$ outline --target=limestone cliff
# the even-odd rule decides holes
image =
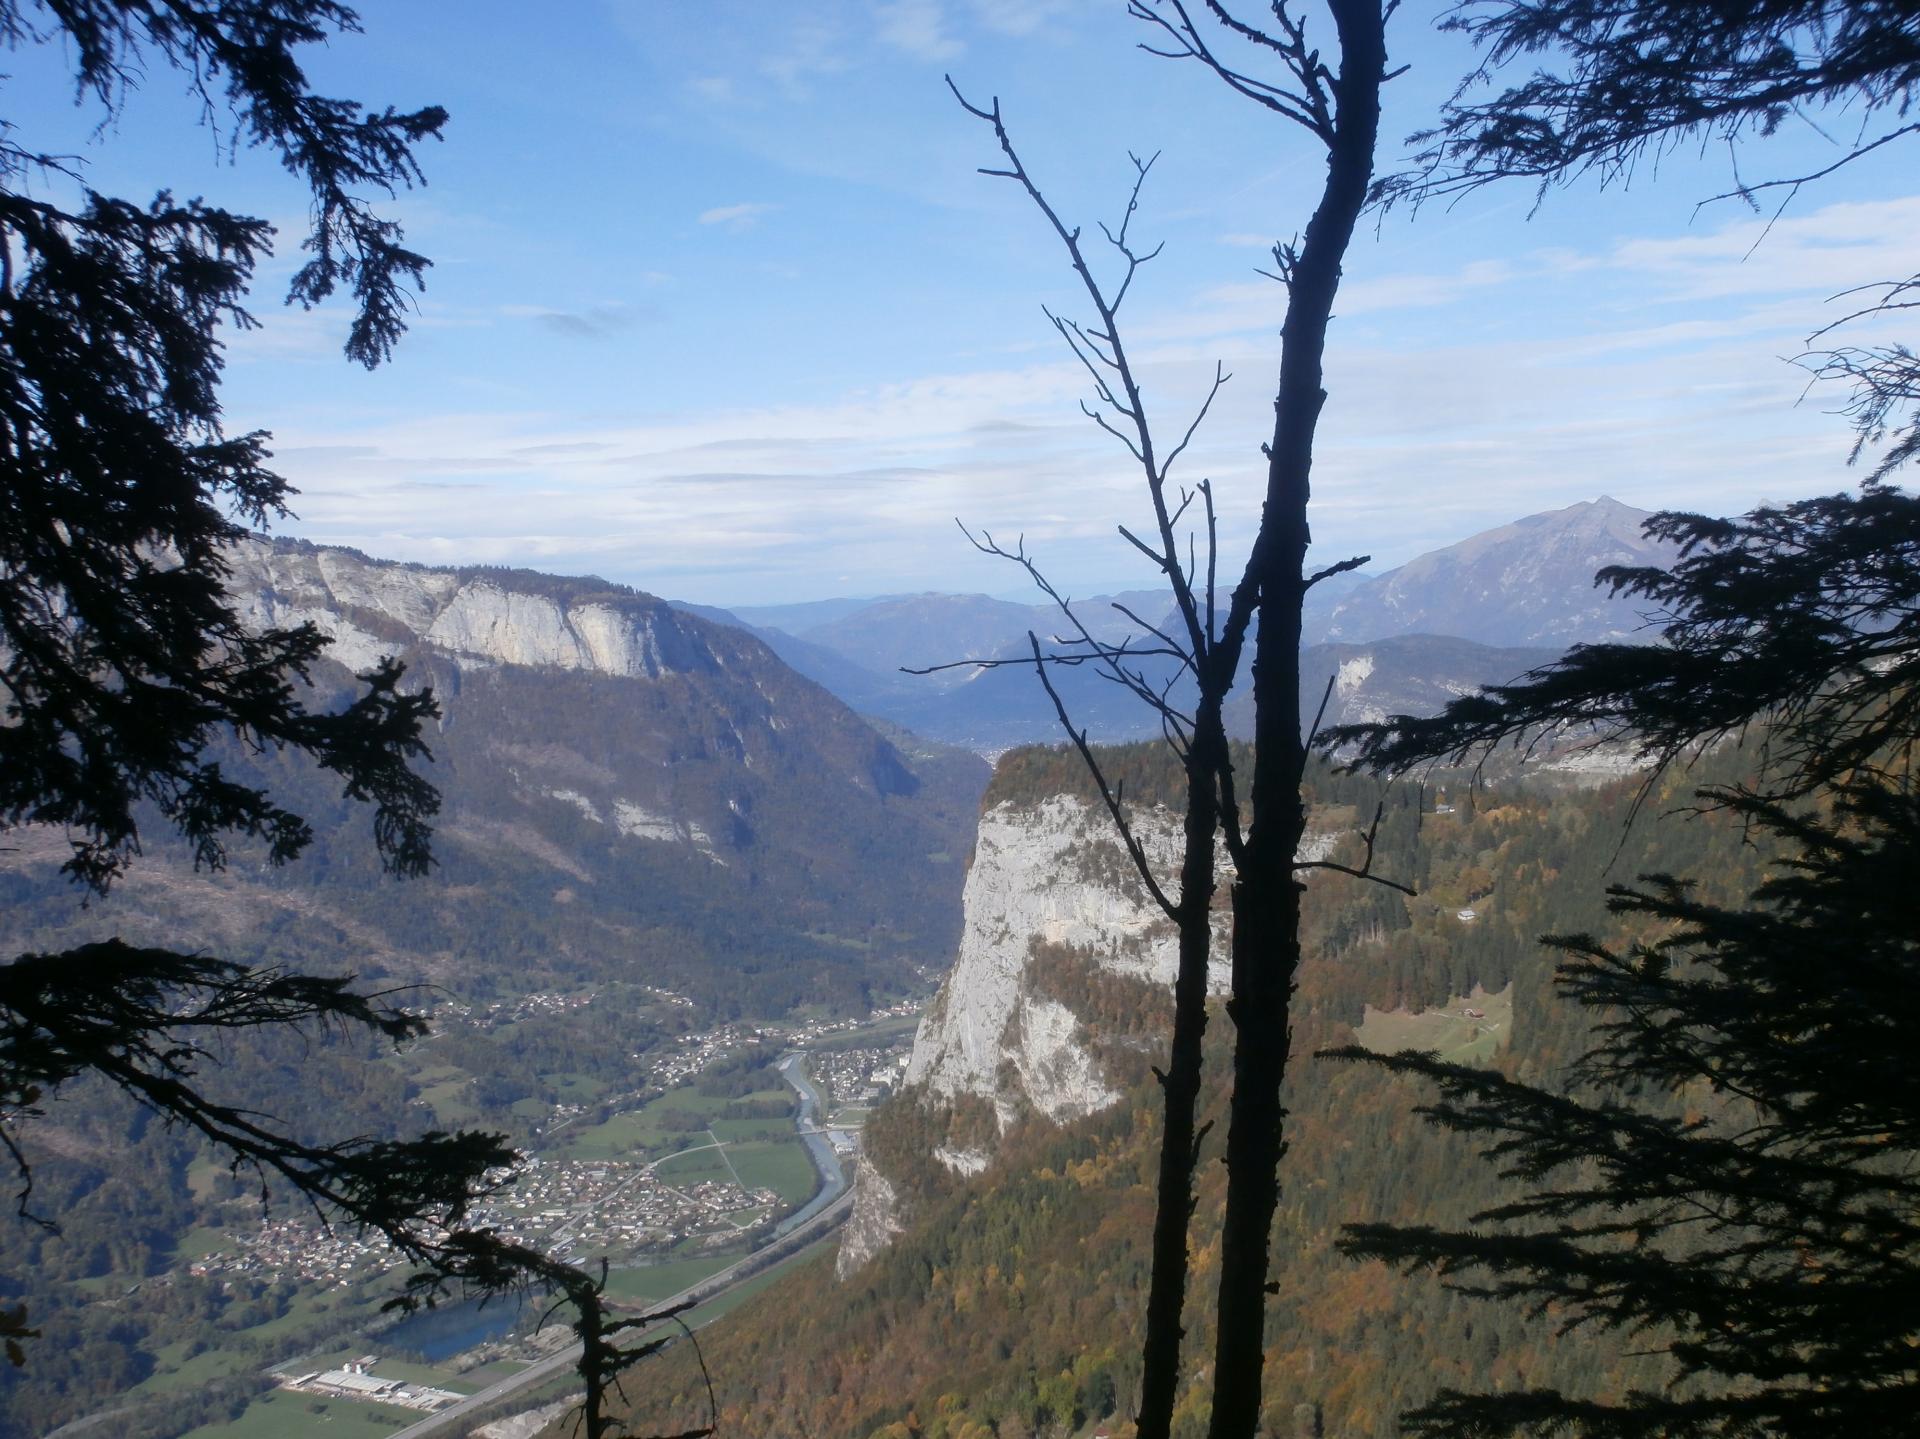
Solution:
[[[840,1245],[836,1258],[836,1275],[844,1280],[885,1248],[902,1229],[898,1199],[893,1185],[863,1154],[855,1162],[853,1204],[840,1236]]]
[[[986,1101],[1001,1132],[1028,1115],[1063,1123],[1105,1108],[1120,1097],[1101,1068],[1088,1019],[1035,983],[1039,955],[1068,952],[1100,973],[1170,987],[1178,958],[1175,931],[1141,886],[1104,810],[1070,794],[992,803],[982,816],[963,898],[963,931],[955,964],[918,1027],[900,1099],[938,1112],[967,1099]],[[865,1158],[856,1171],[854,1217],[843,1240],[837,1271],[845,1278],[879,1251],[904,1224],[895,1184]],[[1158,874],[1177,868],[1180,837],[1177,815],[1155,807],[1135,816],[1136,832]],[[992,1135],[971,1133],[964,1142],[936,1143],[931,1157],[952,1176],[971,1177],[992,1163]],[[1225,985],[1224,966],[1214,973],[1215,988]]]
[[[1174,929],[1144,891],[1114,835],[1110,817],[1075,796],[1055,795],[1034,804],[1004,801],[983,814],[963,898],[963,933],[955,966],[919,1027],[905,1080],[944,1100],[969,1093],[991,1101],[1004,1128],[1028,1108],[1059,1122],[1102,1109],[1117,1097],[1099,1073],[1077,1016],[1060,1001],[1036,994],[1026,980],[1035,942],[1070,947],[1111,972],[1172,984],[1177,956]],[[1175,815],[1155,808],[1137,820],[1138,834],[1158,874],[1177,868],[1179,833]],[[967,1162],[949,1160],[949,1168],[965,1170]]]
[[[562,580],[526,572],[440,569],[374,560],[349,550],[248,538],[230,550],[231,590],[246,620],[262,627],[312,623],[333,639],[329,656],[359,669],[406,643],[426,643],[466,661],[589,670],[612,676],[656,678],[665,673],[711,670],[726,663],[726,650],[739,645],[742,632],[702,621],[650,596],[595,580]]]
[[[980,821],[962,904],[962,933],[954,965],[919,1024],[900,1096],[893,1102],[920,1106],[939,1135],[946,1116],[985,1103],[993,1117],[925,1150],[950,1177],[968,1179],[993,1163],[996,1137],[1028,1117],[1064,1124],[1112,1105],[1122,1093],[1102,1068],[1102,1046],[1157,1053],[1159,1037],[1150,1022],[1121,1035],[1075,1006],[1088,1004],[1087,988],[1130,982],[1140,988],[1121,1005],[1142,1011],[1153,990],[1171,990],[1177,966],[1177,932],[1143,887],[1104,807],[1077,792],[1006,794],[1004,762]],[[865,1262],[904,1224],[898,1188],[870,1162],[856,1173],[856,1212],[866,1216],[858,1237],[845,1240],[839,1269],[843,1276]],[[1141,804],[1131,814],[1134,831],[1157,878],[1174,890],[1181,851],[1180,815],[1162,805]],[[1217,995],[1227,990],[1229,914],[1217,909],[1209,990]],[[1310,827],[1301,846],[1302,859],[1326,858],[1339,836]],[[1063,960],[1080,975],[1079,994],[1058,992],[1056,972]],[[1230,869],[1224,850],[1217,857],[1223,886]]]

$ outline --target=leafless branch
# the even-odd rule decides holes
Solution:
[[[1170,919],[1178,922],[1180,909],[1167,896],[1154,875],[1144,851],[1127,818],[1120,801],[1087,740],[1085,732],[1074,727],[1064,703],[1047,674],[1037,637],[1030,632],[1029,637],[1036,672],[1056,711],[1060,724],[1071,740],[1095,782],[1102,799],[1143,882],[1155,902]]]
[[[1271,7],[1281,35],[1271,35],[1239,20],[1215,0],[1205,0],[1214,19],[1236,37],[1274,55],[1290,74],[1295,89],[1266,81],[1230,66],[1209,45],[1182,0],[1129,0],[1129,15],[1158,29],[1175,49],[1164,49],[1144,44],[1140,48],[1162,58],[1193,59],[1206,66],[1233,90],[1307,129],[1324,143],[1332,143],[1334,120],[1328,96],[1331,74],[1307,41],[1304,21],[1295,19],[1280,0]],[[1174,14],[1172,19],[1162,12],[1163,6]]]
[[[1317,571],[1305,580],[1303,588],[1309,590],[1318,584],[1337,575],[1358,569],[1371,561],[1371,555],[1362,555],[1346,559]]]
[[[1376,874],[1373,870],[1378,829],[1384,812],[1384,799],[1376,804],[1376,811],[1368,828],[1363,834],[1365,853],[1362,864],[1357,868],[1328,860],[1294,860],[1292,867],[1295,872],[1311,869],[1327,870],[1381,885],[1410,896],[1417,896],[1417,891],[1407,884]]]

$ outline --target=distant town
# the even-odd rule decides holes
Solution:
[[[472,1223],[562,1258],[605,1257],[617,1265],[663,1255],[751,1247],[798,1205],[766,1184],[750,1185],[732,1168],[727,1142],[712,1132],[671,1156],[573,1159],[554,1153],[565,1130],[588,1110],[586,1105],[560,1104],[539,1127],[534,1149],[517,1168],[494,1175],[501,1187],[472,1210]],[[827,1106],[822,1133],[842,1155],[855,1149],[866,1111],[898,1086],[912,1037],[904,1028],[887,1042],[858,1047],[813,1048],[838,1036],[917,1013],[919,1004],[909,1001],[878,1010],[865,1019],[770,1025],[731,1023],[678,1035],[670,1048],[635,1056],[635,1089],[614,1097],[614,1116],[670,1099],[720,1062],[757,1047],[806,1052],[805,1074]],[[222,1242],[187,1266],[197,1276],[299,1281],[331,1289],[346,1289],[380,1275],[400,1262],[382,1237],[326,1227],[308,1212],[261,1216],[250,1200],[233,1204],[250,1219],[222,1231]],[[571,995],[536,993],[479,1007],[451,1002],[432,1011],[434,1024],[466,1023],[484,1027],[522,1017],[584,1008],[595,1001],[591,992]],[[682,1180],[659,1171],[664,1161],[703,1152],[720,1160],[721,1173]],[[691,999],[654,989],[651,997],[672,1007],[693,1008]],[[350,1383],[335,1392],[357,1393]]]

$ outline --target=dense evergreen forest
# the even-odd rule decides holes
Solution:
[[[929,1105],[909,1090],[869,1125],[869,1153],[907,1198],[910,1231],[844,1284],[822,1258],[704,1336],[705,1360],[721,1389],[723,1429],[858,1439],[1017,1439],[1128,1425],[1135,1404],[1157,1140],[1155,1062],[1170,1002],[1165,992],[1055,952],[1041,954],[1027,982],[1071,1005],[1122,1101],[1065,1128],[1031,1117],[1000,1138],[994,1165],[964,1182],[930,1158],[935,1145],[979,1142],[995,1125],[987,1104]],[[1697,783],[1740,774],[1747,756],[1728,746],[1643,795],[1640,776],[1582,792],[1433,772],[1424,785],[1318,771],[1310,781],[1316,827],[1363,821],[1382,802],[1381,872],[1414,882],[1419,898],[1325,874],[1308,884],[1307,968],[1295,1013],[1299,1054],[1350,1043],[1369,1011],[1455,1007],[1476,989],[1511,992],[1512,1030],[1491,1062],[1504,1074],[1550,1085],[1589,1044],[1585,1018],[1552,993],[1553,955],[1537,937],[1580,930],[1629,939],[1603,905],[1606,883],[1654,869],[1701,876],[1703,894],[1742,895],[1767,859],[1727,815],[1669,815]],[[1291,1434],[1297,1406],[1311,1406],[1330,1435],[1397,1434],[1399,1414],[1444,1387],[1548,1384],[1613,1397],[1661,1377],[1660,1364],[1605,1336],[1562,1337],[1555,1318],[1339,1257],[1334,1244],[1343,1223],[1459,1223],[1503,1197],[1502,1182],[1465,1142],[1421,1123],[1419,1086],[1364,1066],[1316,1058],[1299,1062],[1288,1081],[1292,1139],[1275,1239],[1283,1256],[1266,1344],[1272,1381],[1263,1428]],[[1177,1433],[1205,1427],[1210,1289],[1219,1274],[1215,1216],[1223,1191],[1216,1132],[1202,1156],[1194,1261],[1199,1290]],[[665,1433],[704,1414],[705,1397],[686,1352],[648,1371],[635,1417]],[[988,804],[1085,787],[1076,757],[1041,748],[1003,759]],[[1111,756],[1142,803],[1159,797],[1151,747]],[[1226,1070],[1216,1023],[1203,1119],[1221,1119]]]

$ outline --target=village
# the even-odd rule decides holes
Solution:
[[[703,1252],[751,1241],[796,1205],[772,1187],[743,1183],[712,1132],[676,1154],[655,1158],[572,1158],[553,1140],[585,1113],[583,1105],[557,1105],[539,1129],[539,1148],[514,1169],[494,1175],[501,1187],[474,1207],[466,1222],[564,1259],[607,1258],[616,1264],[667,1253]],[[896,1088],[907,1062],[908,1037],[903,1033],[887,1045],[814,1050],[807,1047],[880,1021],[904,1019],[917,1011],[917,1004],[903,1001],[862,1020],[813,1021],[787,1027],[733,1023],[678,1035],[671,1047],[635,1057],[638,1086],[615,1101],[635,1103],[689,1086],[716,1063],[754,1047],[806,1050],[808,1075],[827,1100],[830,1140],[841,1154],[853,1150],[864,1111]],[[223,1242],[189,1263],[188,1272],[201,1277],[300,1282],[334,1290],[345,1290],[393,1268],[396,1256],[382,1236],[323,1225],[309,1212],[260,1213],[250,1202],[235,1201],[246,1220],[222,1231]],[[485,1026],[513,1016],[578,1009],[594,1002],[591,994],[529,994],[514,1002],[475,1007],[444,1003],[433,1017]],[[694,1158],[705,1150],[719,1160],[716,1172],[676,1173],[667,1161]],[[682,998],[663,991],[656,997],[670,1004]]]

